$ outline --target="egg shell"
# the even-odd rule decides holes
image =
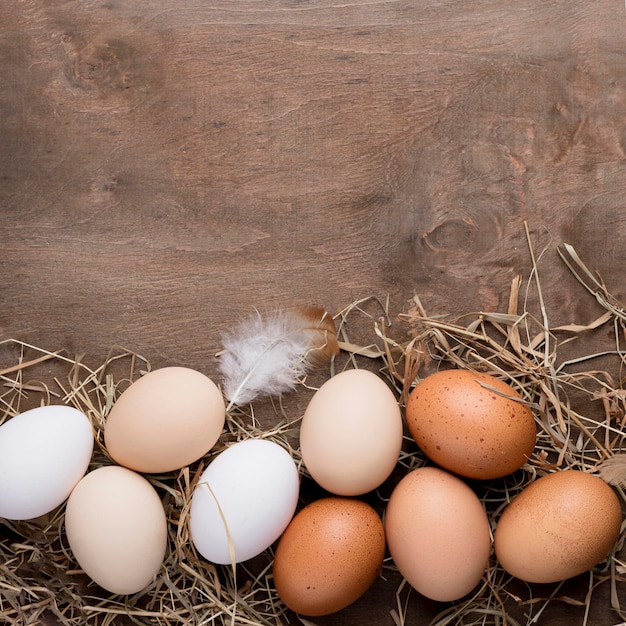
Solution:
[[[294,515],[298,500],[300,480],[296,464],[289,453],[278,444],[262,439],[249,439],[235,443],[217,456],[203,472],[193,492],[190,513],[189,529],[192,540],[199,553],[206,559],[214,563],[225,564],[244,561],[258,555],[278,539]]]
[[[520,394],[507,383],[489,374],[453,369],[434,373],[420,381],[411,392],[406,404],[406,419],[410,434],[424,453],[439,466],[462,476],[481,480],[502,477],[520,468],[532,455],[536,441],[536,427],[532,412],[522,401]]]
[[[423,467],[411,471],[394,488],[385,512],[385,529],[389,551],[398,569],[412,587],[424,596],[437,601],[451,601],[459,599],[473,590],[480,581],[487,567],[491,546],[490,526],[487,516],[479,499],[472,489],[461,479],[441,469],[432,467]]]
[[[375,489],[388,478],[397,463],[402,445],[403,427],[400,409],[392,391],[380,377],[367,370],[354,369],[344,371],[327,380],[313,396],[305,411],[301,424],[300,435],[300,445],[303,462],[313,479],[325,489],[336,495],[351,496],[360,495]]]
[[[183,367],[165,367],[153,371],[139,378],[124,391],[113,405],[105,423],[104,440],[108,452],[117,463],[133,470],[144,473],[162,473],[177,470],[194,462],[210,451],[220,437],[225,421],[225,406],[222,394],[210,378],[195,370]]]
[[[283,534],[275,551],[273,573],[276,591],[286,606],[300,614],[310,616],[321,616],[336,612],[352,604],[369,589],[381,571],[385,550],[384,528],[380,517],[370,505],[357,499],[338,497],[327,497],[313,502],[304,508],[296,515]]]
[[[0,517],[15,520],[32,519],[48,513],[63,503],[87,470],[93,450],[94,438],[91,424],[86,415],[71,406],[51,405],[28,410],[12,418],[0,427]]]
[[[494,538],[494,546],[497,559],[504,569],[513,576],[531,583],[551,583],[564,580],[585,572],[606,558],[618,539],[622,522],[620,502],[612,488],[600,478],[585,472],[574,469],[558,471],[544,476],[531,483],[520,492],[505,509],[497,523]]]
[[[167,548],[167,526],[165,512],[157,492],[145,478],[130,470],[119,466],[103,466],[89,473],[79,482],[68,499],[65,515],[65,527],[67,539],[72,552],[80,566],[91,579],[108,591],[118,594],[132,594],[140,591],[152,581],[160,568]]]

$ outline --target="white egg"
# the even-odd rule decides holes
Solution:
[[[209,561],[220,564],[245,561],[261,553],[277,540],[292,519],[297,505],[299,490],[299,475],[294,461],[288,452],[276,443],[260,439],[249,439],[234,444],[216,457],[204,471],[193,493],[190,511],[190,532],[193,543],[200,554]]]
[[[50,512],[66,500],[75,486],[87,470],[93,450],[94,440],[91,424],[86,415],[71,406],[51,405],[36,408],[17,415],[0,426],[0,517],[13,520],[33,519]]]

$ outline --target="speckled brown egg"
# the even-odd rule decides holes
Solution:
[[[494,536],[494,546],[497,559],[505,570],[514,576],[528,582],[539,583],[553,583],[581,574],[605,559],[614,546],[619,536],[622,519],[620,503],[613,489],[600,478],[580,470],[563,470],[545,476],[534,481],[522,490],[505,509],[497,524]]]
[[[321,616],[336,612],[355,602],[373,583],[381,570],[385,551],[385,536],[382,521],[376,511],[364,501],[343,497],[328,497],[315,501],[304,508],[294,517],[281,538],[276,549],[273,568],[275,588],[283,603],[296,613],[308,616]]]
[[[523,403],[520,394],[507,383],[489,374],[453,369],[438,372],[427,377],[418,383],[409,396],[406,407],[407,425],[410,433],[418,445],[427,456],[440,466],[462,476],[477,479],[488,479],[500,477],[511,473],[523,465],[533,452],[536,441],[536,428],[533,414],[527,405]]]

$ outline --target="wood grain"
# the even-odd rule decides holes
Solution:
[[[250,310],[305,303],[320,304],[334,313],[361,297],[389,298],[392,315],[404,311],[416,291],[430,312],[455,314],[506,308],[510,281],[519,274],[528,279],[531,267],[523,223],[529,226],[553,323],[588,322],[599,312],[559,262],[555,248],[562,240],[573,244],[590,268],[598,270],[615,297],[626,299],[625,251],[621,236],[626,226],[625,112],[626,104],[625,8],[618,0],[505,3],[501,0],[449,1],[224,0],[56,2],[6,0],[0,6],[0,242],[0,335],[85,355],[96,364],[119,343],[147,357],[154,365],[183,364],[213,374],[221,332]],[[351,610],[344,624],[391,623],[387,607],[394,605],[393,590],[380,590],[380,613],[365,604]],[[543,624],[572,624],[581,614],[571,607]],[[600,607],[591,620],[597,626],[613,625],[615,618]],[[361,319],[353,333],[368,335],[371,322]]]

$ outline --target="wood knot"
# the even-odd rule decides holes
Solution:
[[[76,84],[86,88],[117,90],[131,88],[135,82],[134,59],[135,54],[133,48],[123,41],[116,39],[112,39],[101,43],[89,45],[80,51],[73,64],[73,74]]]
[[[447,251],[464,251],[472,247],[477,236],[477,226],[473,219],[467,217],[460,219],[450,219],[443,222],[427,233],[423,234],[423,241],[426,246],[432,250]]]

